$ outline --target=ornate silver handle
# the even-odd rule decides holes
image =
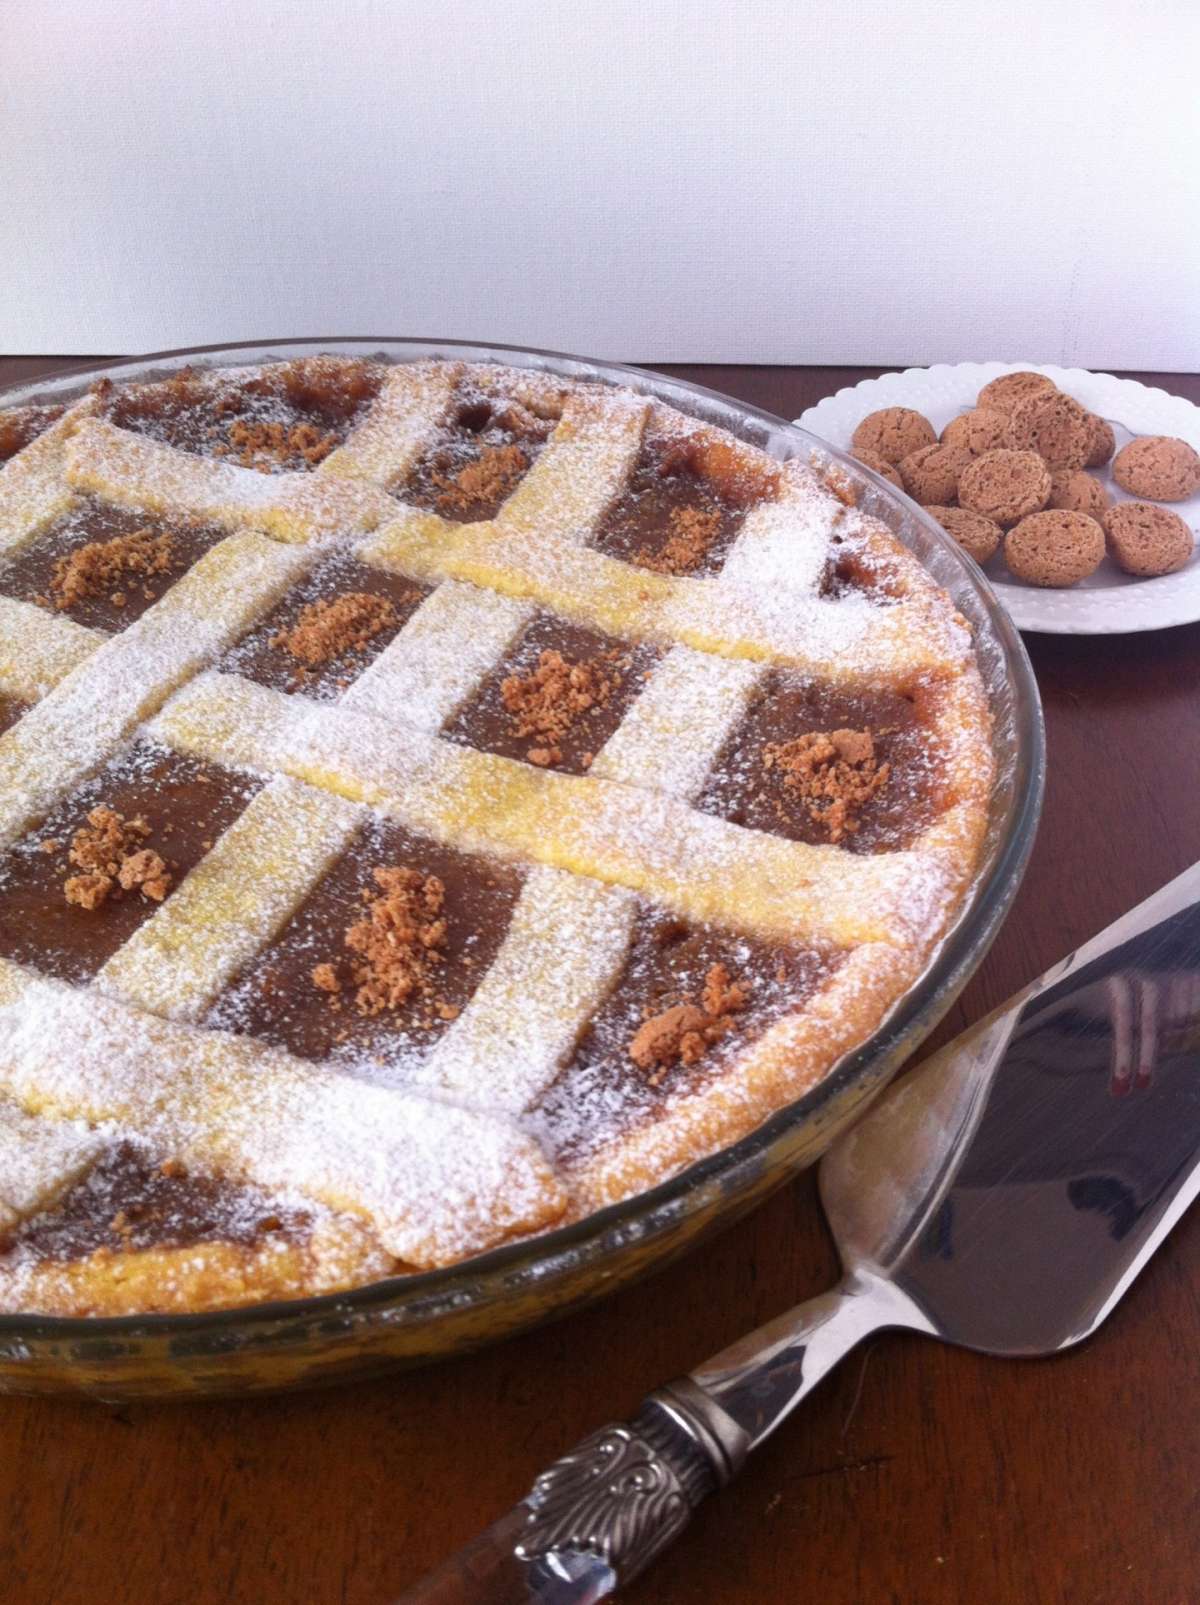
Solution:
[[[703,1499],[731,1479],[748,1455],[858,1341],[884,1325],[906,1325],[893,1306],[871,1300],[869,1284],[847,1281],[839,1288],[797,1307],[707,1362],[705,1367],[650,1394],[631,1421],[596,1431],[538,1477],[527,1498],[482,1535],[403,1595],[398,1605],[593,1605],[632,1580],[678,1537]]]
[[[592,1605],[635,1577],[682,1532],[697,1505],[738,1470],[748,1449],[748,1436],[688,1377],[650,1395],[630,1422],[607,1426],[593,1433],[543,1472],[524,1501],[465,1549],[403,1596],[399,1605],[511,1605],[530,1600],[546,1605]]]

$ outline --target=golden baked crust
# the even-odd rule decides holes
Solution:
[[[77,1314],[194,1309],[330,1290],[462,1258],[637,1192],[741,1136],[808,1089],[872,1030],[920,973],[971,881],[993,783],[988,710],[965,624],[905,547],[802,463],[781,464],[636,392],[513,368],[424,361],[393,367],[316,357],[266,368],[189,373],[155,386],[101,387],[64,414],[13,423],[14,452],[0,471],[0,848],[0,1308]]]

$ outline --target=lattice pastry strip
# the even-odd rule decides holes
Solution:
[[[494,521],[491,539],[503,547],[531,539],[570,546],[586,541],[607,505],[626,483],[637,454],[649,408],[644,399],[613,391],[581,391],[569,397],[553,434],[527,474],[501,507]]]
[[[65,446],[78,425],[95,411],[95,400],[89,396],[72,406],[62,417],[0,467],[0,557],[5,556],[31,539],[70,507],[76,495],[65,479]]]
[[[436,731],[507,649],[529,617],[532,609],[514,599],[446,580],[429,595],[390,644],[346,692],[341,706],[390,718],[400,714],[407,722]]]
[[[681,798],[691,798],[699,791],[720,748],[744,710],[764,671],[758,663],[701,654],[683,646],[672,648],[654,668],[646,684],[625,717],[597,755],[588,775],[643,786]]]
[[[794,461],[783,466],[776,496],[749,509],[716,582],[724,589],[756,592],[761,588],[784,592],[791,597],[817,596],[826,577],[830,554],[830,538],[842,520],[844,509],[829,498],[806,467]]]
[[[160,516],[182,516],[217,523],[235,530],[255,528],[285,542],[304,542],[325,535],[371,530],[393,512],[396,504],[381,490],[360,479],[300,472],[266,474],[234,464],[199,457],[118,427],[101,418],[82,421],[66,446],[66,478],[72,487],[95,494],[115,504]]]
[[[21,1219],[48,1207],[89,1168],[104,1147],[105,1138],[80,1121],[36,1118],[8,1099],[0,1097],[0,1231],[7,1231]]]
[[[275,600],[306,563],[305,555],[248,532],[219,542],[127,630],[107,641],[80,664],[0,738],[0,844],[9,842],[68,786],[97,765],[134,724],[152,714],[177,685],[222,647],[230,643],[262,609]]]
[[[636,902],[630,893],[539,865],[528,874],[503,945],[461,1016],[416,1071],[414,1084],[448,1094],[475,1106],[517,1115],[550,1083],[619,972],[628,946]]]
[[[95,980],[100,989],[131,1004],[175,1020],[197,1020],[223,986],[275,934],[349,842],[362,820],[361,808],[281,776],[261,791],[162,905],[108,961]]]
[[[895,936],[928,917],[930,905],[946,891],[945,872],[936,856],[907,852],[858,857],[752,831],[695,811],[672,797],[602,778],[570,776],[464,748],[402,724],[313,703],[303,709],[283,695],[232,677],[208,673],[195,679],[174,697],[150,728],[180,749],[242,767],[268,767],[363,802],[451,845],[492,851],[624,886],[694,918],[843,946]]]
[[[628,949],[637,903],[634,893],[540,865],[529,873],[499,954],[461,1017],[417,1073],[418,1081],[513,1114],[527,1107],[550,1085],[584,1028],[619,977]],[[589,773],[632,783],[647,782],[676,796],[691,796],[698,788],[759,673],[757,666],[707,658],[679,647],[658,666],[621,725],[597,755]]]
[[[104,633],[84,627],[61,615],[52,614],[35,604],[0,595],[0,691],[28,702],[37,701],[95,652],[108,639]]]
[[[410,510],[381,528],[362,550],[364,560],[422,579],[458,578],[480,587],[540,603],[567,619],[617,636],[681,643],[712,654],[788,665],[846,685],[903,685],[920,673],[958,671],[969,655],[969,635],[950,619],[925,629],[928,609],[913,599],[882,608],[864,596],[833,599],[788,593],[773,596],[711,580],[649,573],[595,550],[531,536],[517,544],[497,541],[493,524],[455,525]]]
[[[522,1232],[545,1228],[562,1214],[566,1197],[536,1144],[502,1119],[321,1069],[249,1039],[164,1020],[97,993],[30,976],[10,963],[0,963],[0,1088],[32,1113],[98,1124],[112,1122],[137,1134],[155,1153],[200,1171],[252,1182],[288,1198],[305,1198],[366,1220],[387,1251],[414,1267],[445,1263]]]
[[[411,471],[448,408],[462,370],[460,364],[419,362],[391,368],[363,420],[352,429],[345,442],[320,464],[316,471],[317,478],[358,478],[382,485],[399,481]]]

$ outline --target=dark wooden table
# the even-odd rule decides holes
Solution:
[[[144,1605],[150,1602],[381,1605],[507,1507],[556,1454],[740,1333],[835,1280],[836,1263],[807,1175],[680,1265],[594,1309],[491,1350],[428,1370],[318,1395],[203,1405],[115,1408],[63,1401],[0,1400],[0,1597],[14,1605]],[[1005,1362],[947,1349],[916,1337],[881,1337],[849,1360],[702,1516],[688,1538],[627,1597],[657,1605],[732,1605],[819,1598],[822,1605],[1185,1605],[1200,1598],[1200,1217],[1180,1227],[1101,1334],[1075,1354],[1046,1361]],[[1200,856],[1200,625],[1116,638],[1028,638],[1047,713],[1050,776],[1040,837],[1013,914],[937,1040],[951,1035]],[[692,367],[669,369],[789,417],[870,370]],[[1200,402],[1200,377],[1135,375]],[[53,366],[49,358],[0,360],[0,383]]]

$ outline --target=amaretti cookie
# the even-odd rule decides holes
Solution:
[[[1076,583],[1094,572],[1105,555],[1104,531],[1096,520],[1082,513],[1063,510],[1052,510],[1032,514],[1022,519],[1005,537],[1005,558],[1012,573],[1019,579],[1040,587],[1065,587]]]
[[[984,564],[994,555],[1000,544],[1003,534],[1000,525],[981,514],[959,507],[930,505],[925,509],[978,564]]]
[[[1087,459],[1084,466],[1088,468],[1096,468],[1104,466],[1112,457],[1115,450],[1115,434],[1110,424],[1104,419],[1089,413],[1089,425],[1091,432],[1091,442]]]
[[[964,447],[974,455],[980,455],[989,450],[1001,448],[1007,444],[1008,416],[995,408],[977,407],[952,419],[943,430],[940,439],[943,444]]]
[[[1133,440],[1116,455],[1111,472],[1117,484],[1134,496],[1157,501],[1184,501],[1200,490],[1200,455],[1185,441],[1173,437],[1149,436]]]
[[[1102,524],[1111,556],[1125,572],[1142,577],[1154,577],[1177,571],[1188,562],[1194,547],[1193,533],[1181,517],[1169,509],[1142,502],[1123,502],[1108,509],[1103,516]]]
[[[984,386],[977,397],[977,407],[997,410],[1008,416],[1020,402],[1035,394],[1056,392],[1056,386],[1047,376],[1033,371],[1018,371],[998,377]]]
[[[1110,504],[1111,498],[1101,483],[1083,470],[1059,469],[1051,473],[1051,491],[1047,508],[1082,512],[1098,520]]]
[[[1061,468],[1078,469],[1083,467],[1089,456],[1093,439],[1089,413],[1069,396],[1057,391],[1031,394],[1014,408],[1009,418],[1008,445],[1013,449],[1037,452],[1051,469]]]
[[[1045,507],[1051,491],[1051,474],[1043,460],[1035,452],[999,449],[976,458],[963,470],[958,487],[959,506],[982,514],[1003,526],[1014,524],[1027,515]]]
[[[903,458],[919,448],[936,442],[936,433],[927,418],[914,410],[902,407],[892,407],[872,412],[859,423],[852,436],[851,449],[856,454],[864,449],[874,452],[892,464],[898,464]]]
[[[976,459],[966,447],[935,443],[910,453],[900,461],[899,470],[905,489],[913,499],[923,504],[946,505],[955,500],[961,475],[966,467]]]

